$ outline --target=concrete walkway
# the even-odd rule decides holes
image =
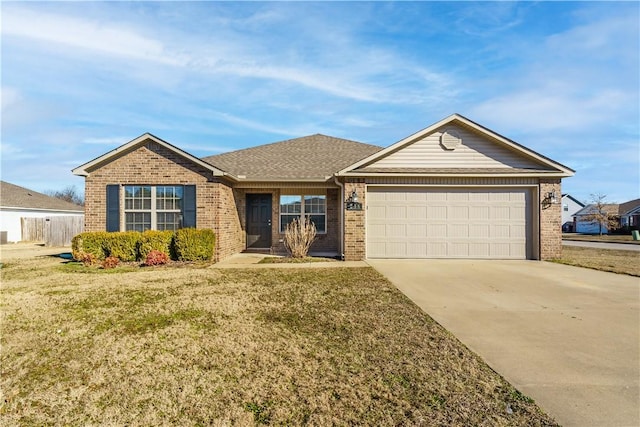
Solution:
[[[614,249],[618,250],[639,251],[640,253],[640,245],[631,243],[620,243],[598,242],[566,240],[563,240],[561,244],[569,246],[588,247],[604,249]]]
[[[640,426],[640,420],[640,278],[538,261],[416,260],[372,260],[368,263],[386,276],[403,292],[432,317],[478,354],[492,367],[523,393],[531,397],[563,426]]]

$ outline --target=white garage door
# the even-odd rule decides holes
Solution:
[[[531,259],[531,224],[530,191],[526,189],[474,188],[444,189],[369,187],[367,191],[367,257],[372,258],[477,258],[500,259]]]

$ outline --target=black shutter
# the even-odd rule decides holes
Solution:
[[[106,231],[113,232],[120,231],[120,215],[119,203],[120,199],[119,194],[120,185],[106,185]]]
[[[185,185],[183,195],[183,220],[182,224],[183,228],[196,228],[196,185]]]

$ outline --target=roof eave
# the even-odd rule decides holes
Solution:
[[[547,178],[563,178],[573,176],[562,172],[538,173],[540,172],[525,173],[521,172],[515,173],[495,174],[497,173],[383,173],[365,172],[365,173],[354,171],[341,173],[336,173],[336,176],[341,177],[464,177],[462,178],[471,177],[493,177],[491,178],[500,177],[521,177],[538,178],[542,177]]]

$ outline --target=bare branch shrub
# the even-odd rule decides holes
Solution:
[[[284,244],[291,257],[296,258],[303,258],[307,256],[310,247],[316,237],[317,232],[315,224],[308,219],[301,220],[295,219],[290,223],[288,224],[285,231]]]

